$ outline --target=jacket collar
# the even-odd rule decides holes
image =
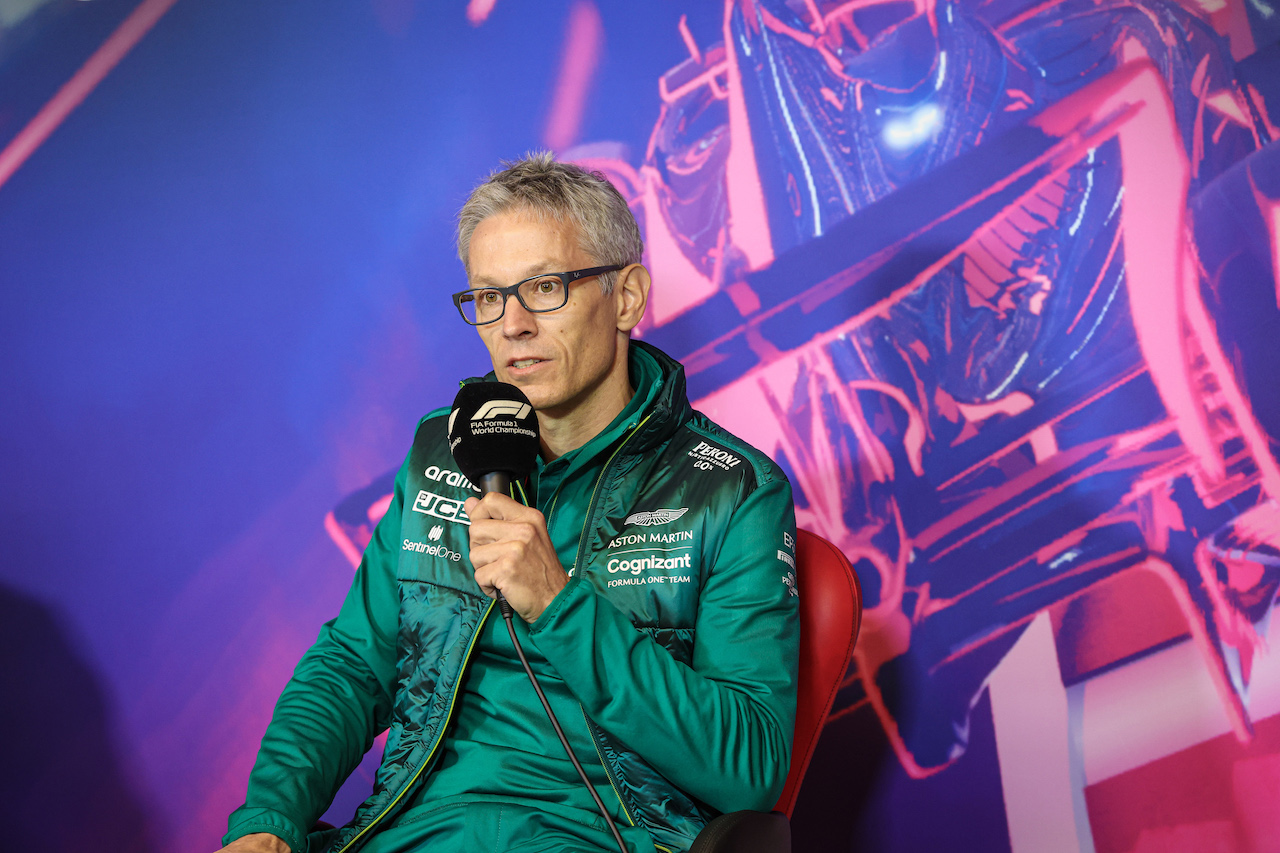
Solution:
[[[633,376],[638,375],[636,360],[648,357],[658,366],[660,385],[646,413],[648,419],[643,421],[637,433],[628,444],[628,452],[635,453],[649,450],[665,441],[692,416],[692,409],[687,397],[684,368],[680,363],[656,347],[646,342],[633,339],[630,344],[631,371]]]

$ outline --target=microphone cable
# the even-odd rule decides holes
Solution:
[[[560,741],[573,765],[590,794],[614,838],[621,853],[629,853],[617,827],[588,777],[560,725],[524,653],[515,631],[513,623],[513,609],[500,591],[495,590],[499,609],[504,620],[518,657]]]
[[[497,492],[511,496],[511,486],[536,467],[539,448],[539,424],[529,399],[518,387],[501,382],[477,381],[463,384],[455,398],[447,426],[449,448],[462,474],[484,493]],[[562,745],[610,830],[621,853],[629,853],[619,831],[569,743],[527,659],[515,632],[512,608],[500,590],[495,590],[495,598],[520,661]],[[521,487],[521,495],[527,507],[528,501]]]

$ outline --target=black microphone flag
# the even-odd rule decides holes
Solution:
[[[506,482],[482,482],[495,474],[502,474],[507,482],[524,477],[534,469],[539,448],[538,421],[529,400],[516,386],[499,382],[474,382],[463,385],[454,401],[448,424],[449,445],[460,472],[484,491],[506,491]]]

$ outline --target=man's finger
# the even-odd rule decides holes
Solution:
[[[526,520],[541,515],[536,509],[524,505],[506,495],[495,492],[478,499],[471,496],[464,504],[464,510],[473,521],[477,519],[516,520]]]
[[[503,518],[515,509],[523,506],[502,493],[492,492],[480,498],[470,497],[464,502],[464,509],[471,520],[489,518]]]
[[[473,517],[468,533],[469,543],[472,549],[495,542],[511,541],[528,541],[528,530],[537,528],[537,522],[529,518],[517,520],[487,517],[482,513]]]
[[[515,575],[519,573],[517,567],[523,564],[525,557],[521,549],[512,547],[510,543],[500,542],[472,550],[472,554],[475,580],[485,594],[491,596],[494,589],[505,589]]]
[[[470,552],[470,557],[473,568],[478,569],[493,563],[510,554],[514,558],[518,559],[519,555],[514,553],[508,542],[502,539],[493,539],[483,543],[473,543]]]

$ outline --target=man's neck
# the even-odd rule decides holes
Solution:
[[[584,412],[582,407],[576,407],[567,413],[545,410],[538,412],[540,442],[544,462],[550,462],[586,444],[606,429],[613,420],[623,411],[634,395],[631,384],[627,381],[609,388],[598,389],[599,399],[594,401],[589,410]]]

